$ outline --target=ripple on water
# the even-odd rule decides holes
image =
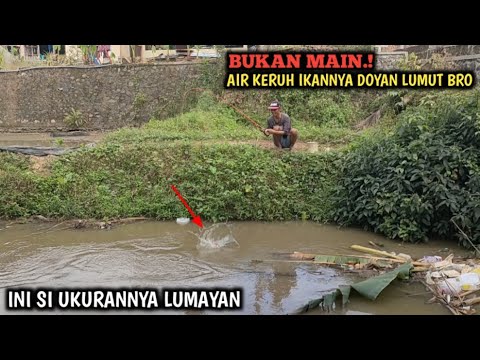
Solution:
[[[235,248],[241,247],[235,238],[232,233],[231,226],[230,224],[221,223],[212,225],[208,228],[203,229],[199,234],[195,234],[200,242],[196,245],[198,250],[206,249]]]
[[[84,244],[69,246],[45,247],[20,257],[10,256],[11,260],[4,264],[0,273],[0,287],[23,286],[66,286],[70,287],[79,286],[154,286],[165,285],[174,286],[204,282],[220,277],[229,272],[227,268],[196,258],[188,252],[178,252],[183,243],[170,239],[143,238],[111,243],[104,243]],[[170,250],[178,251],[173,253],[165,252]]]

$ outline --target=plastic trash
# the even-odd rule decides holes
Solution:
[[[188,218],[177,218],[176,221],[177,224],[182,225],[187,225],[190,221],[190,219]]]
[[[466,273],[459,276],[460,285],[463,291],[464,290],[470,290],[474,289],[478,286],[480,285],[480,276],[476,273],[470,272],[472,273]]]
[[[452,269],[453,270],[445,270],[441,271],[442,275],[448,277],[448,278],[452,278],[459,277],[461,275],[460,272],[457,271]]]
[[[422,262],[431,263],[435,263],[441,261],[442,261],[442,257],[438,256],[425,256],[421,259],[419,260]]]
[[[480,285],[480,278],[478,274],[474,273],[466,273],[454,278],[450,278],[442,281],[438,284],[441,290],[446,294],[457,294],[462,291],[466,291],[470,290],[475,289]]]
[[[447,294],[453,294],[455,295],[461,292],[461,287],[459,282],[457,279],[459,278],[450,278],[439,282],[438,285],[442,292],[442,293]]]

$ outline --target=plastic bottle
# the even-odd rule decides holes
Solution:
[[[478,274],[473,272],[469,272],[471,273],[466,273],[461,275],[457,278],[459,282],[461,289],[465,291],[466,290],[470,290],[474,289],[478,286],[480,285],[480,278]]]

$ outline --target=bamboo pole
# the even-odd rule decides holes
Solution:
[[[473,305],[479,303],[480,303],[480,297],[474,297],[476,298],[465,300],[464,303],[468,306]]]
[[[347,257],[352,257],[369,259],[374,260],[386,261],[398,263],[406,263],[407,261],[406,259],[399,257],[399,259],[394,258],[376,257],[369,255],[334,255],[312,254],[297,252],[295,252],[289,256],[292,258],[302,260],[309,260],[313,261],[316,256],[324,256]],[[415,261],[411,261],[412,265],[420,267],[430,268],[431,264]]]
[[[463,298],[474,293],[478,291],[480,291],[480,287],[479,289],[470,290],[464,293],[459,294],[459,297]]]
[[[357,245],[352,245],[351,248],[358,251],[363,252],[369,253],[377,255],[382,255],[382,256],[391,258],[404,261],[405,262],[407,261],[403,258],[399,256],[393,255],[385,251],[369,248]]]
[[[414,267],[412,271],[413,272],[422,272],[429,271],[430,269],[429,267],[417,266],[419,267]]]

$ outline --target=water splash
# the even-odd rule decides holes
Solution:
[[[197,249],[213,249],[238,247],[240,246],[234,237],[232,233],[230,224],[223,223],[219,223],[211,226],[202,230],[199,234],[195,234],[199,240],[199,242],[197,245]]]

